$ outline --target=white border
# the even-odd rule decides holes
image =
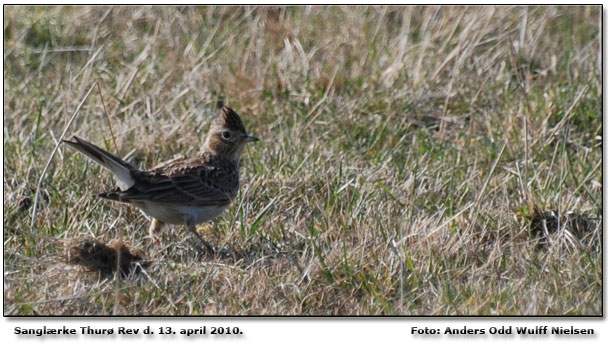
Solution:
[[[304,345],[309,346],[318,344],[345,345],[406,345],[413,344],[486,345],[490,343],[497,345],[516,343],[540,345],[606,344],[608,332],[606,318],[406,318],[401,318],[3,318],[0,324],[0,339],[7,345],[18,343],[54,345],[106,345],[110,342],[120,344],[127,344],[165,345],[169,342],[185,342],[189,344],[214,343],[228,344],[277,345]],[[156,334],[152,336],[92,336],[60,337],[56,336],[36,337],[22,337],[14,334],[14,327],[29,328],[43,328],[60,328],[64,326],[78,329],[82,326],[89,326],[93,328],[115,328],[122,327],[143,329],[149,325],[154,331],[161,327],[171,327],[175,329],[220,326],[238,327],[245,333],[240,336],[197,336],[188,338],[180,335],[170,336],[163,336]],[[526,326],[534,328],[535,326],[589,328],[594,329],[595,335],[590,337],[560,336],[551,335],[529,336],[473,335],[461,336],[420,336],[411,334],[411,327],[439,329],[443,330],[447,327],[460,329],[465,326],[471,328],[482,328],[487,331],[492,327]],[[274,3],[267,1],[223,1],[215,3],[234,4]],[[167,4],[167,1],[147,1],[135,0],[127,2],[134,4]],[[77,4],[117,4],[114,2],[81,0]],[[333,4],[365,4],[361,1],[332,1]],[[23,4],[23,1],[3,1],[3,5]],[[555,4],[557,1],[536,1],[535,4]],[[467,3],[485,5],[485,1],[470,1]],[[432,4],[449,4],[454,2],[436,1]],[[76,4],[72,1],[62,1],[58,3]],[[560,5],[574,2],[559,1]],[[37,1],[38,5],[51,2]],[[383,3],[398,3],[394,1],[383,1]],[[185,4],[195,2],[179,1]]]

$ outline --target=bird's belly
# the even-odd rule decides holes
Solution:
[[[169,224],[186,224],[190,219],[196,224],[204,223],[211,220],[221,214],[229,205],[219,206],[188,206],[145,202],[145,205],[139,207],[147,214],[152,217]]]

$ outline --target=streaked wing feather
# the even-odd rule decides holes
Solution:
[[[121,199],[135,201],[150,201],[166,203],[183,203],[197,205],[215,205],[228,203],[235,198],[238,190],[238,169],[235,163],[219,160],[207,154],[200,157],[173,162],[149,172],[142,172],[137,178],[137,183],[130,189],[121,193]]]

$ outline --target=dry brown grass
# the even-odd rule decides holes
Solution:
[[[602,141],[600,7],[41,7],[4,7],[4,314],[81,315],[267,314],[286,315],[487,315],[599,315],[602,311],[601,223],[602,219]],[[45,177],[34,228],[30,228],[33,190],[71,114],[94,82],[99,82],[117,146],[112,141],[99,92],[93,91],[68,132],[102,144],[144,168],[198,150],[220,96],[243,116],[248,129],[264,141],[246,150],[242,164],[243,185],[237,202],[224,216],[206,228],[206,237],[228,255],[198,261],[187,233],[180,227],[165,229],[159,243],[146,238],[147,220],[133,209],[93,197],[113,185],[108,174],[79,155],[60,149]],[[153,263],[136,276],[103,275],[66,262],[67,250],[83,239],[127,244]],[[583,220],[574,232],[570,219]]]

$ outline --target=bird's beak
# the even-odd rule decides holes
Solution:
[[[259,138],[258,138],[254,136],[249,135],[245,137],[244,142],[247,143],[251,142],[255,142],[259,141]]]

